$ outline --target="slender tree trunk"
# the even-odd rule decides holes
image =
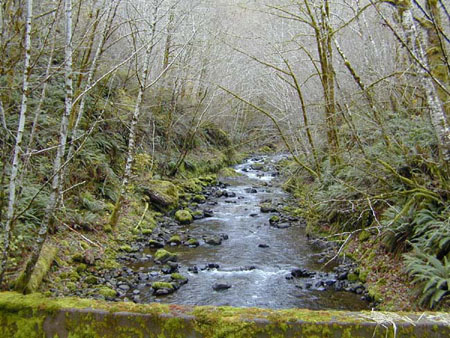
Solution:
[[[450,129],[447,124],[447,120],[436,89],[432,79],[425,69],[419,65],[416,64],[416,60],[420,62],[424,67],[428,68],[428,63],[422,45],[420,41],[410,5],[407,4],[402,6],[398,6],[398,10],[400,15],[406,44],[410,51],[416,59],[411,61],[419,77],[421,85],[423,89],[429,110],[432,123],[437,136],[441,152],[442,159],[447,163],[450,159]]]
[[[447,88],[447,92],[438,86],[435,86],[439,97],[443,105],[447,120],[450,115],[450,97],[448,93],[450,89],[450,68],[448,50],[445,40],[443,36],[444,29],[437,0],[427,0],[426,3],[427,8],[430,15],[430,21],[425,26],[428,37],[427,57],[432,75],[437,79]]]
[[[111,215],[109,223],[112,227],[116,226],[118,222],[127,187],[131,176],[135,153],[136,131],[137,124],[140,116],[143,97],[146,89],[150,71],[150,62],[154,44],[158,11],[158,6],[155,4],[152,21],[151,34],[146,51],[143,71],[141,79],[139,81],[139,91],[136,99],[134,111],[130,127],[126,162],[122,181],[119,196],[117,199],[115,207]]]
[[[65,0],[65,34],[66,38],[65,45],[65,109],[61,120],[60,129],[60,138],[53,166],[54,174],[52,182],[52,188],[51,192],[43,220],[42,220],[35,244],[32,251],[31,256],[26,265],[21,283],[15,286],[17,290],[23,292],[27,286],[40,255],[48,234],[49,229],[57,203],[61,167],[64,157],[67,139],[69,118],[72,110],[73,102],[73,82],[72,59],[73,55],[72,40],[72,0]]]
[[[18,127],[16,135],[16,139],[9,183],[9,188],[8,205],[4,230],[2,260],[0,266],[0,285],[1,285],[7,265],[9,254],[12,222],[14,215],[16,199],[16,185],[19,171],[21,146],[22,142],[25,125],[25,121],[28,107],[29,91],[29,78],[31,74],[31,66],[30,62],[31,56],[31,30],[33,11],[33,0],[27,0],[26,4],[27,10],[25,33],[25,54],[23,80],[22,91],[22,96]]]

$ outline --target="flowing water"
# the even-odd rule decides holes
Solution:
[[[230,185],[225,189],[231,193],[236,193],[235,197],[210,198],[204,207],[214,211],[213,217],[201,219],[188,226],[190,236],[200,239],[206,235],[214,235],[227,234],[229,238],[217,247],[203,243],[197,248],[190,248],[182,246],[167,249],[179,253],[180,273],[188,277],[189,282],[171,295],[155,298],[150,291],[141,293],[142,301],[195,305],[226,305],[240,307],[282,308],[337,309],[356,310],[367,309],[369,305],[357,295],[349,292],[306,290],[297,287],[296,281],[286,279],[293,268],[304,268],[314,271],[325,271],[317,261],[317,249],[306,239],[304,225],[296,221],[289,228],[281,229],[269,225],[269,219],[275,213],[262,213],[259,208],[262,201],[269,200],[275,205],[282,205],[283,201],[291,198],[275,182],[276,171],[253,170],[254,164],[265,162],[264,167],[270,167],[280,157],[260,158],[248,160],[235,168],[242,176],[234,178],[227,178],[222,181]],[[217,283],[226,283],[232,286],[228,290],[215,291],[212,286]],[[133,264],[133,269],[152,267],[153,263]],[[210,263],[218,264],[220,268],[200,269]],[[188,267],[199,266],[198,274],[188,271]],[[264,248],[258,247],[261,243],[269,246]],[[257,193],[250,191],[251,187],[256,189]],[[147,252],[153,254],[155,249]]]

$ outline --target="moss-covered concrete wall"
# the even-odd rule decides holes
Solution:
[[[450,315],[442,313],[404,313],[356,312],[293,310],[239,309],[227,307],[191,307],[159,304],[139,305],[131,303],[112,303],[71,298],[59,299],[49,299],[37,294],[24,296],[16,293],[0,293],[0,337],[146,337],[450,337]]]

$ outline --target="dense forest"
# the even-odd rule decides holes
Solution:
[[[450,81],[450,3],[441,0],[77,0],[2,0],[0,6],[0,212],[1,230],[0,288],[33,293],[45,281],[40,291],[59,295],[84,286],[88,270],[115,265],[118,252],[132,250],[128,244],[141,235],[151,233],[160,217],[203,197],[197,193],[221,175],[233,174],[228,167],[255,153],[289,153],[289,158],[280,163],[285,188],[296,200],[290,212],[305,220],[309,234],[337,242],[336,255],[350,257],[360,264],[355,277],[365,284],[380,307],[396,310],[448,309],[450,302]],[[54,259],[50,277],[44,277]],[[89,259],[90,255],[101,255],[102,259]]]

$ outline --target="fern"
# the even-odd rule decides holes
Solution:
[[[422,286],[422,295],[420,299],[420,304],[427,304],[432,308],[436,307],[444,298],[450,294],[449,285],[450,287],[450,265],[448,260],[445,256],[442,262],[434,256],[425,253],[416,247],[412,253],[405,255],[405,260],[407,264],[407,269],[410,275],[414,277],[413,282]]]

